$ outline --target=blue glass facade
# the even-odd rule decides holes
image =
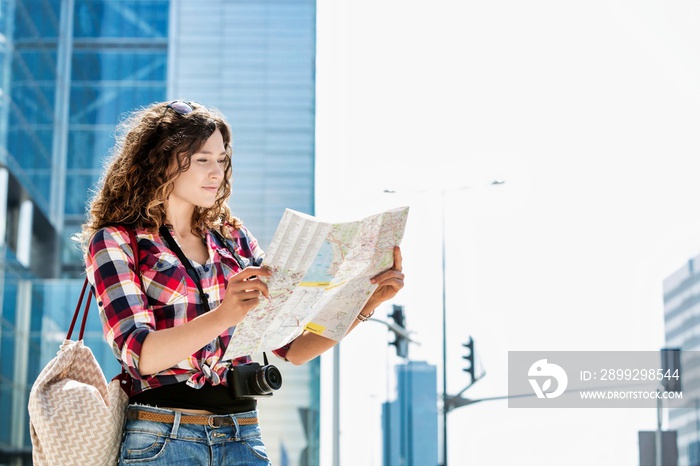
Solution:
[[[383,466],[406,465],[434,465],[438,463],[437,388],[437,372],[436,367],[425,362],[411,361],[406,364],[397,366],[397,399],[384,404],[382,412],[383,440]]]
[[[169,82],[169,97],[196,100],[218,107],[230,120],[233,134],[233,180],[232,209],[251,229],[263,246],[268,244],[285,207],[314,214],[315,118],[315,71],[316,11],[315,2],[307,0],[209,0],[210,8],[202,9],[197,2],[179,2],[171,27],[173,52],[172,73],[178,78]]]
[[[700,255],[689,259],[685,265],[663,280],[664,323],[665,327],[665,348],[680,348],[685,355],[700,350],[700,267]],[[684,396],[695,400],[694,409],[668,409],[668,430],[677,432],[678,465],[700,465],[700,397],[700,373],[684,366],[682,355],[681,366],[683,370],[682,387]]]
[[[85,207],[86,194],[99,177],[104,159],[113,143],[114,125],[121,114],[152,102],[165,100],[166,94],[169,2],[165,0],[131,1],[110,0],[76,0],[74,9],[72,55],[70,66],[70,95],[67,120],[68,132],[66,147],[67,157],[64,213],[66,217],[63,237],[64,259],[72,258],[79,259],[69,238],[82,224]]]
[[[83,264],[80,252],[69,238],[83,223],[88,191],[98,180],[105,157],[113,143],[115,125],[121,113],[166,98],[169,2],[165,0],[138,1],[92,0],[5,0],[0,5],[1,25],[4,38],[1,54],[2,74],[0,176],[3,201],[0,208],[5,226],[0,253],[0,286],[2,290],[0,340],[0,460],[28,460],[30,448],[26,402],[31,385],[41,369],[55,354],[67,330],[82,283]],[[97,312],[94,305],[85,338],[108,376],[118,373],[118,365],[103,339]]]
[[[171,9],[168,98],[193,100],[217,107],[228,117],[233,133],[233,192],[230,204],[233,211],[254,234],[263,248],[267,247],[285,208],[314,214],[315,116],[315,33],[316,15],[315,2],[307,0],[208,0],[204,9],[201,2],[173,1]],[[275,465],[288,458],[290,465],[311,466],[318,463],[319,360],[315,360],[301,367],[280,363],[286,385],[275,396],[260,402],[260,413],[267,449]]]
[[[123,113],[152,102],[183,97],[219,108],[231,120],[234,137],[234,194],[231,205],[265,248],[285,207],[314,214],[315,10],[314,1],[211,0],[206,3],[174,0],[0,0],[0,291],[0,463],[29,460],[30,448],[26,403],[31,385],[44,364],[54,356],[66,332],[82,282],[83,267],[81,254],[70,238],[81,226],[90,189],[95,186],[111,146],[116,123]],[[285,390],[268,403],[268,412],[281,418],[266,429],[266,438],[271,438],[272,459],[287,458],[290,464],[318,465],[319,361],[300,368],[285,369]],[[94,306],[85,338],[108,377],[118,372],[116,361],[104,342]],[[285,443],[284,457],[275,449]]]
[[[10,86],[7,90],[10,99],[4,99],[8,116],[6,148],[7,152],[6,163],[38,207],[48,214],[51,180],[53,124],[55,93],[57,51],[59,31],[60,0],[46,1],[34,0],[11,2],[14,12],[14,29],[11,41],[13,49],[8,61],[11,77]]]

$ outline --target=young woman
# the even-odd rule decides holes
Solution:
[[[134,112],[121,124],[113,154],[91,204],[81,237],[86,254],[87,273],[99,306],[105,337],[133,382],[119,464],[193,465],[269,465],[258,424],[255,399],[234,397],[229,393],[227,377],[239,365],[251,362],[250,356],[221,362],[234,328],[269,293],[264,280],[272,274],[262,263],[263,253],[251,233],[231,213],[226,203],[231,193],[231,130],[221,113],[190,101],[160,102]],[[393,267],[372,279],[378,286],[354,323],[352,328],[372,314],[379,304],[394,297],[403,286],[400,248],[395,247]],[[274,353],[296,365],[309,361],[335,345],[334,341],[307,332]]]

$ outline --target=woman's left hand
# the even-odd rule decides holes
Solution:
[[[369,317],[376,307],[383,302],[392,298],[404,287],[404,275],[402,271],[402,259],[400,247],[396,246],[393,251],[394,261],[392,267],[372,278],[370,283],[377,284],[376,289],[360,312],[364,317]],[[318,335],[312,332],[306,331],[295,339],[289,348],[285,358],[296,365],[302,364],[321,354],[335,345],[336,341]],[[352,323],[351,330],[357,326],[360,322],[367,319],[356,318]]]
[[[402,272],[402,258],[401,251],[399,246],[395,246],[393,251],[394,261],[392,268],[372,278],[370,282],[379,285],[370,298],[367,305],[373,308],[386,301],[393,298],[404,287],[404,275]]]

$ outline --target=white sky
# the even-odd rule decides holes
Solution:
[[[696,213],[700,192],[698,155],[700,147],[700,2],[694,1],[456,1],[322,0],[318,1],[317,215],[325,219],[355,218],[399,205],[412,206],[403,247],[406,287],[394,302],[406,307],[408,325],[422,345],[411,347],[411,358],[441,365],[440,187],[475,186],[446,194],[447,299],[450,394],[465,386],[461,345],[471,334],[488,375],[465,394],[472,399],[507,394],[507,351],[525,350],[657,350],[664,345],[661,281],[700,251],[700,219]],[[510,409],[501,400],[460,408],[450,414],[449,465],[638,465],[637,430],[654,430],[656,410],[558,410]],[[370,322],[342,343],[341,459],[343,465],[381,465],[381,402],[393,397],[392,367],[397,361],[386,329]],[[330,410],[324,393],[322,435],[328,434]],[[330,464],[329,436],[323,438],[322,464]],[[324,357],[324,384],[330,376],[330,355]],[[492,178],[505,178],[505,186],[488,187]],[[384,188],[396,188],[397,194],[381,194]],[[385,318],[389,305],[376,314]]]

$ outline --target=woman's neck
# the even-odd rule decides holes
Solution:
[[[192,221],[194,213],[194,206],[191,204],[187,204],[176,202],[168,202],[166,205],[167,220],[172,226],[174,233],[179,237],[183,238],[192,235]]]

